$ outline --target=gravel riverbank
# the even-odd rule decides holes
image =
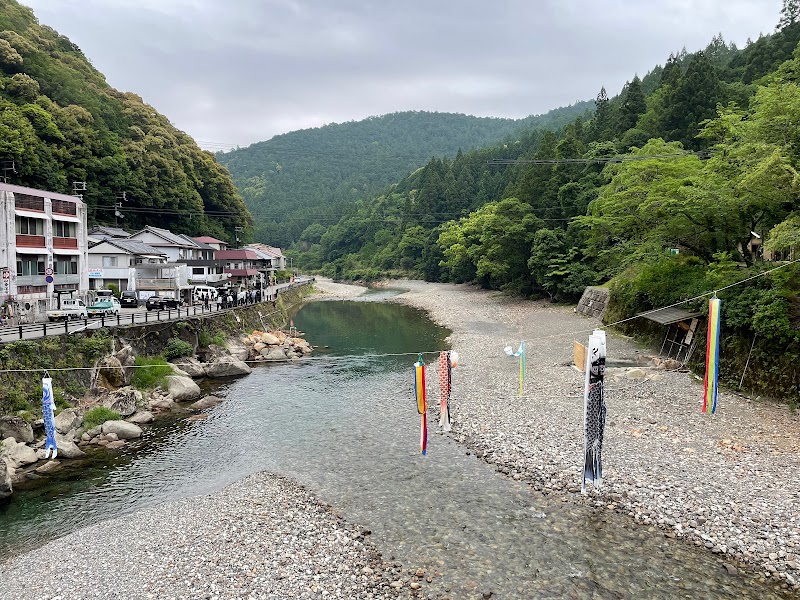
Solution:
[[[150,508],[71,533],[32,552],[13,559],[0,567],[0,597],[19,600],[46,598],[127,598],[224,599],[245,598],[274,599],[322,597],[375,600],[398,597],[398,591],[390,585],[400,577],[400,569],[382,560],[369,541],[369,533],[341,520],[333,511],[291,480],[265,473],[253,475],[216,493]]]
[[[800,453],[800,419],[785,406],[753,401],[722,389],[715,416],[701,414],[703,386],[692,374],[652,369],[610,368],[607,372],[607,416],[603,455],[604,478],[602,489],[581,497],[580,483],[583,461],[583,375],[572,367],[573,339],[584,343],[598,322],[575,314],[572,308],[514,299],[470,286],[399,281],[392,285],[411,289],[394,300],[425,309],[434,321],[452,330],[451,343],[462,361],[453,374],[453,437],[511,478],[526,481],[540,491],[625,514],[644,527],[659,528],[666,536],[680,538],[729,558],[726,569],[751,568],[778,588],[800,590]],[[624,336],[607,331],[609,362],[633,361],[650,353]],[[516,349],[523,338],[527,347],[527,376],[523,397],[518,396],[518,361],[505,356],[503,348],[510,344]]]

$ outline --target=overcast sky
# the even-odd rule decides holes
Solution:
[[[49,25],[75,42],[114,88],[137,93],[208,150],[225,149],[267,139],[289,131],[406,110],[422,110],[520,118],[596,96],[602,84],[614,96],[635,72],[641,76],[657,64],[663,64],[671,51],[703,49],[717,32],[741,47],[750,38],[773,31],[779,17],[782,0],[172,0],[20,0],[34,10],[41,23]]]

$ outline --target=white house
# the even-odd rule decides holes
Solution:
[[[43,316],[44,312],[55,305],[57,296],[62,293],[84,295],[88,289],[86,205],[78,197],[13,185],[0,182],[0,236],[0,269],[2,273],[2,285],[0,289],[0,301],[11,304],[22,321],[32,322]]]
[[[120,291],[141,289],[143,285],[152,287],[154,292],[157,289],[175,289],[175,279],[171,272],[175,268],[168,265],[166,254],[138,240],[110,238],[93,245],[88,251],[90,289],[94,290],[107,288],[110,283],[116,285]],[[162,280],[155,282],[146,282],[142,280]]]
[[[189,237],[175,234],[168,230],[150,226],[146,226],[144,229],[131,235],[129,239],[140,241],[166,254],[168,261],[173,263],[185,260],[192,260],[199,249],[198,245]]]

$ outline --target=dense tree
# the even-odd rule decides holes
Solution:
[[[627,84],[619,110],[618,123],[617,132],[623,134],[629,130],[636,127],[639,116],[645,112],[647,108],[644,94],[642,91],[641,82],[638,76],[634,76],[633,80]]]
[[[781,17],[777,27],[778,31],[785,28],[800,21],[800,0],[783,0],[783,6],[781,10]]]

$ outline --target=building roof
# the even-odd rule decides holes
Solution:
[[[259,248],[252,246],[247,246],[247,249],[252,251],[262,258],[266,260],[271,260],[278,258],[277,256]]]
[[[221,250],[215,252],[215,260],[260,260],[260,257],[253,251],[249,249],[234,249],[232,250]]]
[[[247,248],[254,249],[264,252],[276,258],[282,258],[283,256],[281,248],[274,247],[261,243],[248,244]]]
[[[224,273],[229,273],[230,275],[235,277],[254,276],[259,274],[259,271],[255,269],[225,269]]]
[[[228,242],[222,241],[210,236],[200,236],[191,238],[196,242],[200,242],[205,244],[209,244],[228,245]]]
[[[701,313],[689,311],[676,307],[668,307],[652,311],[648,311],[637,315],[664,325],[667,325],[682,321],[687,321],[701,315]]]
[[[216,251],[216,249],[212,247],[205,243],[199,241],[184,234],[180,234],[180,236],[190,242],[196,247],[205,250]]]
[[[4,183],[0,183],[0,192],[7,192],[25,194],[33,196],[69,201],[79,204],[83,204],[82,200],[76,196],[74,196],[47,191]]]
[[[154,234],[166,241],[169,245],[182,247],[183,248],[198,248],[197,244],[190,238],[175,234],[168,230],[155,227],[148,225],[142,230],[132,235],[132,237],[136,236],[144,232],[149,232]]]
[[[90,230],[87,235],[101,239],[114,238],[128,238],[132,235],[121,228],[101,226],[97,226]]]
[[[106,239],[95,246],[105,243],[113,246],[129,254],[140,256],[151,256],[166,257],[166,254],[155,248],[138,240],[122,239]]]

